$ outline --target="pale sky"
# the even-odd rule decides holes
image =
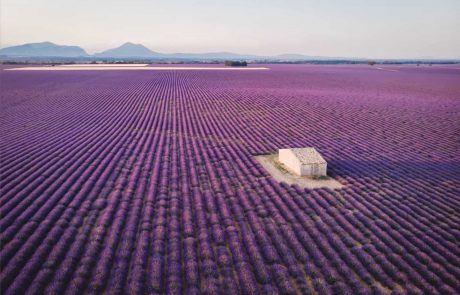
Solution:
[[[36,42],[49,41],[63,45],[77,45],[92,53],[118,46],[127,41],[141,43],[155,51],[168,53],[179,52],[202,52],[225,51],[246,54],[272,55],[286,53],[297,53],[318,56],[385,58],[460,58],[460,0],[228,0],[7,0],[0,0],[0,47]]]

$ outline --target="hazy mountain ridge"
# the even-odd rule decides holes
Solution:
[[[78,46],[57,45],[51,42],[41,42],[39,43],[31,43],[15,46],[8,47],[0,49],[0,55],[13,56],[27,56],[42,57],[46,56],[63,57],[84,57],[89,56],[85,50]]]
[[[95,57],[151,57],[155,57],[163,55],[153,51],[141,44],[136,44],[129,42],[127,42],[116,48],[106,50],[102,52],[94,54]]]
[[[31,43],[15,46],[7,47],[0,50],[0,55],[7,56],[48,57],[78,57],[78,56],[102,58],[137,58],[180,59],[194,59],[213,60],[236,59],[250,59],[257,60],[272,59],[299,60],[317,58],[323,57],[314,57],[298,54],[285,54],[274,56],[269,56],[251,55],[228,52],[187,53],[161,53],[153,51],[142,44],[138,44],[127,42],[118,47],[110,49],[91,55],[87,54],[81,47],[76,46],[58,45],[51,42],[43,42],[39,43]],[[322,59],[328,59],[326,56]]]
[[[95,54],[88,54],[85,50],[78,46],[59,45],[51,42],[39,42],[7,47],[0,49],[0,59],[10,58],[14,59],[23,58],[40,59],[47,58],[51,61],[65,59],[90,60],[94,61],[99,59],[124,60],[146,60],[175,61],[184,62],[197,61],[202,62],[230,60],[243,60],[263,62],[288,63],[316,62],[323,63],[346,62],[355,63],[353,62],[363,63],[372,60],[383,62],[412,63],[423,62],[427,63],[432,62],[460,62],[460,59],[414,58],[388,59],[372,59],[360,57],[340,57],[314,56],[292,53],[267,56],[261,55],[241,54],[229,52],[184,53],[162,53],[154,51],[143,45],[127,42],[118,47],[109,49]]]

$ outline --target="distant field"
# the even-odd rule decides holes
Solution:
[[[268,67],[259,67],[255,66],[249,67],[225,67],[221,65],[187,65],[183,66],[179,65],[161,65],[147,66],[147,64],[75,64],[70,65],[43,66],[21,67],[14,67],[6,69],[7,70],[18,71],[16,70],[25,71],[74,71],[81,70],[85,71],[92,70],[90,71],[99,70],[109,71],[116,70],[144,70],[148,71],[159,70],[167,70],[165,71],[174,70],[244,70],[268,70]]]
[[[5,294],[157,294],[161,293],[184,294],[458,294],[460,286],[460,72],[457,66],[367,66],[263,65],[264,71],[179,71],[168,69],[160,71],[93,70],[67,71],[11,71],[0,65],[1,90],[0,131],[1,170],[0,175],[0,293]],[[274,153],[280,148],[314,146],[328,162],[328,174],[345,186],[340,189],[304,189],[278,182],[261,166],[254,156]]]

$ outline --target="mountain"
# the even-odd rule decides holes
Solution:
[[[142,57],[144,58],[161,57],[163,54],[158,53],[151,50],[141,44],[136,44],[129,42],[127,42],[122,45],[116,48],[111,49],[104,51],[100,53],[97,53],[93,56],[100,57],[114,57],[112,58],[121,57],[125,58],[130,57]]]
[[[212,60],[238,59],[261,58],[255,55],[244,55],[228,52],[221,52],[199,53],[161,53],[153,51],[141,44],[135,44],[128,41],[119,47],[107,50],[100,53],[93,54],[95,57],[116,58],[147,58],[170,59],[189,59]]]
[[[67,46],[59,45],[49,42],[43,42],[41,43],[32,43],[0,49],[0,56],[16,58],[27,57],[39,57],[80,58],[93,59],[104,58],[111,59],[111,58],[128,60],[133,59],[159,60],[174,61],[212,61],[237,60],[287,62],[312,61],[356,60],[360,60],[364,61],[366,59],[316,56],[310,56],[299,54],[284,54],[272,56],[267,56],[240,54],[229,52],[188,53],[161,53],[153,51],[141,44],[127,42],[116,48],[110,49],[104,51],[93,55],[89,55],[81,48],[77,46]]]
[[[89,55],[80,47],[76,46],[58,45],[51,42],[43,42],[39,43],[30,43],[17,46],[13,46],[0,49],[0,55],[11,56],[40,57],[84,57]]]
[[[274,56],[264,56],[240,54],[229,52],[219,52],[197,53],[163,53],[155,52],[140,44],[135,44],[128,41],[119,47],[94,54],[95,57],[118,58],[147,58],[170,59],[183,59],[188,60],[192,59],[197,60],[239,60],[248,59],[255,60],[259,59],[274,60],[290,60],[294,61],[299,60],[315,59],[319,60],[324,59],[329,59],[326,57],[315,57],[298,54],[285,54]]]

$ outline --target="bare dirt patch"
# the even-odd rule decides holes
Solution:
[[[60,67],[142,67],[150,65],[148,64],[67,64],[63,65],[57,65]]]
[[[315,178],[305,177],[298,176],[285,167],[283,164],[278,161],[278,154],[271,154],[267,155],[263,155],[255,156],[256,160],[278,181],[287,183],[291,185],[296,184],[301,187],[311,189],[320,188],[339,189],[345,187],[341,183],[334,179],[330,177],[325,177]]]
[[[379,67],[374,68],[378,70],[389,71],[394,72],[398,72],[398,70],[385,68]]]

